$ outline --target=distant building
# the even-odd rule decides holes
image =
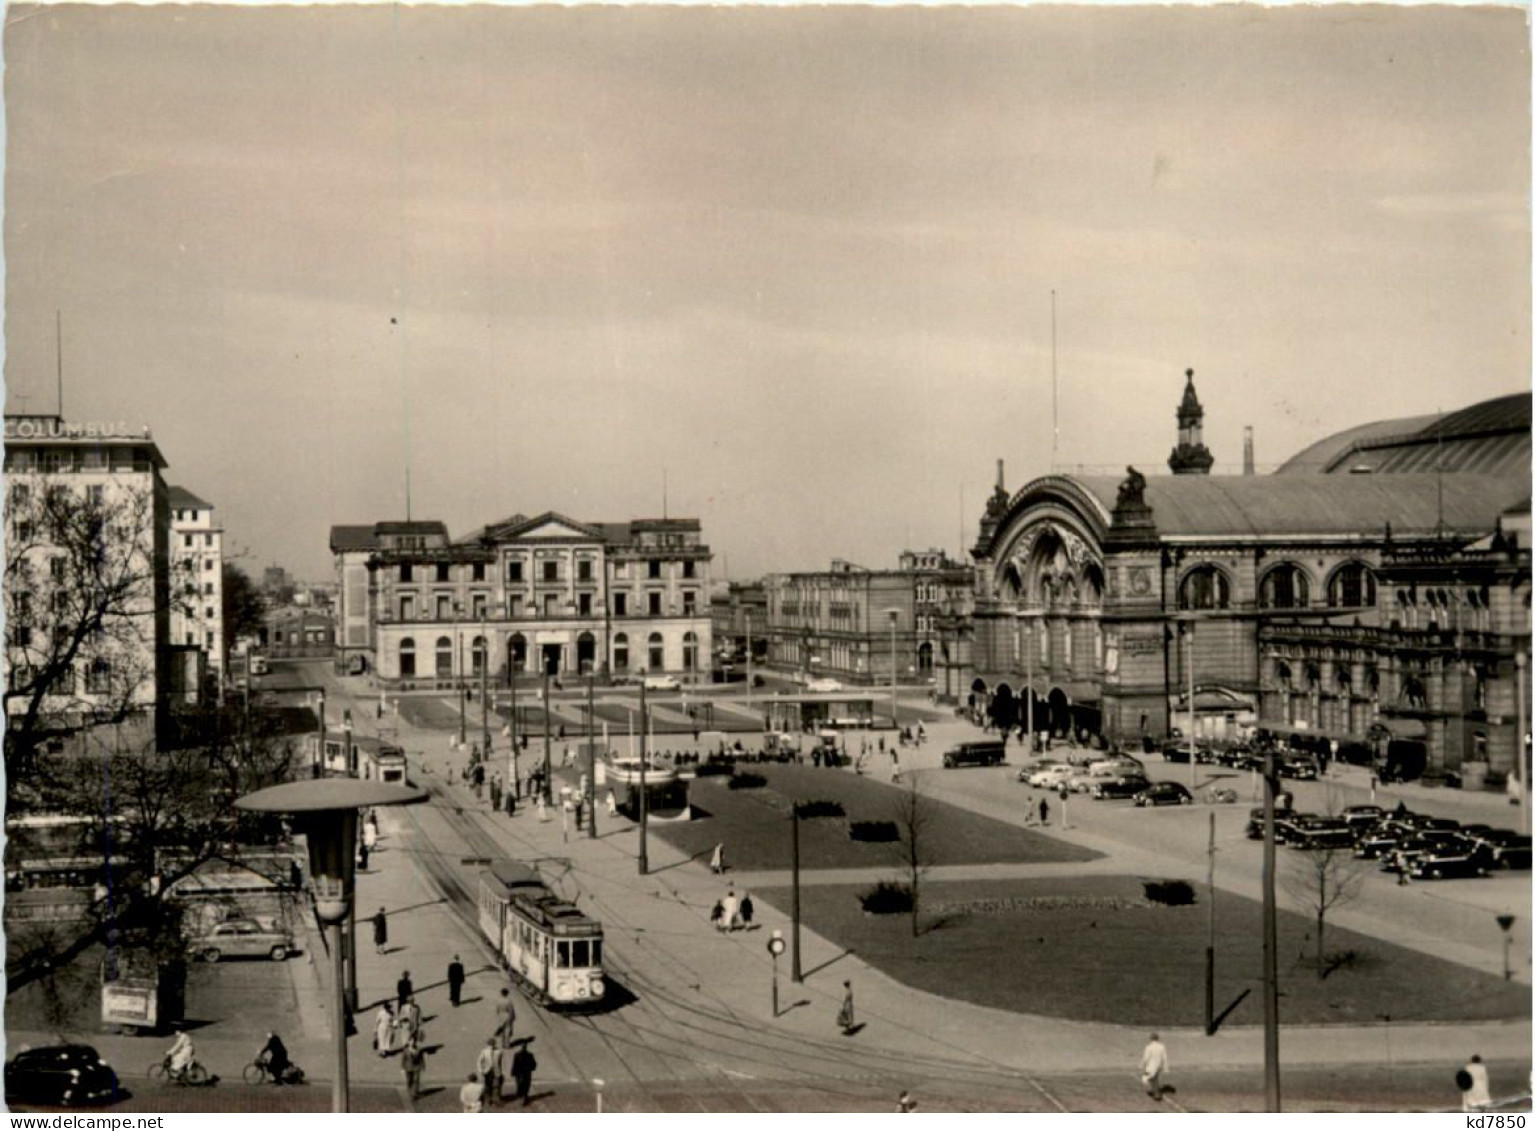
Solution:
[[[733,582],[717,587],[710,597],[710,613],[716,654],[728,663],[744,665],[750,647],[754,661],[765,661],[768,652],[767,613],[768,600],[766,590],[760,581],[747,582]]]
[[[270,659],[330,658],[335,650],[335,621],[329,613],[291,606],[269,612],[265,615],[259,638],[260,650]]]
[[[227,676],[223,627],[222,556],[222,528],[215,520],[214,507],[181,486],[168,487],[168,503],[171,519],[170,547],[175,581],[170,618],[170,641],[176,648],[201,652],[203,672],[214,682],[215,693]]]
[[[368,666],[387,687],[452,686],[459,682],[528,673],[622,675],[639,672],[706,675],[713,646],[708,603],[711,555],[695,518],[638,519],[625,523],[583,523],[549,511],[532,519],[519,514],[452,543],[440,523],[381,523],[371,527],[333,527],[330,544],[337,563],[336,619],[339,651],[350,670]]]
[[[147,429],[117,424],[75,423],[54,415],[6,415],[5,420],[6,533],[7,547],[6,609],[7,713],[13,724],[31,700],[19,692],[54,662],[68,662],[66,671],[50,684],[42,705],[44,713],[74,727],[112,713],[121,704],[152,734],[170,690],[170,494],[162,473],[167,464]],[[53,538],[43,511],[50,492],[66,492],[82,515],[89,506],[101,508],[101,530],[108,539],[107,560],[138,580],[122,593],[104,633],[91,633],[72,656],[62,633],[85,622],[76,608],[82,588],[68,573],[81,559]]]
[[[893,675],[900,682],[932,679],[939,663],[938,619],[947,609],[966,604],[974,581],[971,567],[948,559],[940,550],[902,552],[896,570],[874,570],[836,559],[828,570],[771,575],[762,582],[767,595],[768,662],[805,679],[827,676],[863,684],[889,683]]]
[[[263,570],[262,590],[265,594],[276,596],[285,594],[293,588],[293,583],[285,568],[278,566],[268,566]]]

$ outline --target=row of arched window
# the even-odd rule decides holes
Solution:
[[[1258,604],[1263,609],[1305,609],[1311,605],[1311,582],[1306,570],[1292,563],[1280,563],[1267,570],[1259,580]],[[1191,569],[1179,583],[1178,608],[1188,610],[1229,609],[1231,602],[1231,583],[1226,571],[1214,565],[1202,565]],[[1373,572],[1364,563],[1350,562],[1333,571],[1326,585],[1326,605],[1333,608],[1360,608],[1374,606],[1376,599],[1376,586]]]
[[[453,641],[448,635],[436,638],[434,649],[434,671],[436,676],[449,677],[454,674]],[[416,640],[405,636],[398,645],[399,673],[402,678],[418,676]],[[649,671],[665,671],[664,642],[661,633],[650,633],[645,643]],[[519,633],[508,638],[509,661],[513,671],[527,670],[527,639]],[[630,642],[626,633],[617,633],[613,638],[613,668],[617,671],[628,671],[630,664]],[[683,636],[683,669],[689,671],[697,670],[699,647],[697,634],[690,631]],[[477,676],[483,671],[486,660],[486,640],[477,634],[470,642],[471,672]],[[576,642],[577,664],[586,665],[595,659],[595,640],[591,633],[581,633]]]

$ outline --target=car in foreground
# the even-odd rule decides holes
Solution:
[[[1409,873],[1415,877],[1434,880],[1452,877],[1481,877],[1487,875],[1492,866],[1489,850],[1485,846],[1469,838],[1458,837],[1425,846],[1408,863]]]
[[[1134,796],[1134,802],[1137,807],[1192,804],[1194,798],[1185,786],[1175,782],[1159,782],[1151,785]]]
[[[1124,775],[1122,776],[1097,780],[1092,790],[1092,796],[1100,800],[1133,798],[1148,789],[1151,784],[1145,777]]]
[[[70,1106],[113,1102],[126,1097],[115,1072],[90,1045],[64,1044],[30,1048],[23,1047],[4,1067],[5,1101],[52,1106]]]
[[[283,962],[294,949],[293,934],[276,927],[268,926],[250,918],[226,920],[188,939],[188,950],[194,956],[208,962],[216,962],[225,957],[258,957]]]
[[[844,685],[838,680],[827,677],[821,677],[809,681],[806,685],[806,691],[814,693],[835,692],[844,690]]]

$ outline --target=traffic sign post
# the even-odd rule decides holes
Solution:
[[[766,945],[773,959],[772,976],[772,1014],[775,1020],[779,1015],[778,970],[778,957],[786,950],[786,945],[780,930],[774,929]]]

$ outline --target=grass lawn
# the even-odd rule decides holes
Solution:
[[[769,785],[755,789],[730,790],[724,777],[702,777],[690,784],[690,803],[710,814],[706,820],[652,825],[650,832],[690,855],[705,853],[723,841],[728,865],[737,870],[785,869],[791,865],[789,815],[791,800],[834,800],[843,806],[846,818],[815,818],[800,821],[800,844],[802,868],[890,867],[898,849],[896,844],[856,842],[848,836],[848,821],[891,820],[900,787],[845,771],[789,764],[751,764],[742,768],[766,777]],[[928,797],[932,819],[923,844],[930,863],[940,865],[1080,862],[1099,858],[1098,853]]]
[[[906,915],[868,916],[860,910],[857,885],[802,886],[803,920],[817,932],[907,985],[952,998],[1020,1012],[1146,1027],[1203,1025],[1204,969],[1208,909],[1202,902],[1189,906],[1056,906],[1003,910],[965,910],[971,901],[1064,897],[1143,903],[1143,885],[1134,877],[1065,877],[1047,880],[969,881],[923,885],[923,904],[935,910],[948,903],[949,911],[928,917],[931,928],[914,940]],[[1329,926],[1326,946],[1331,953],[1354,950],[1357,960],[1321,979],[1299,957],[1311,947],[1308,922],[1299,915],[1281,911],[1279,922],[1280,1017],[1286,1023],[1377,1022],[1383,1013],[1400,1022],[1528,1018],[1531,1008],[1531,989],[1420,953]],[[1261,904],[1230,894],[1217,894],[1216,1013],[1236,1003],[1223,1024],[1261,1025]],[[754,897],[787,909],[788,888],[754,890]]]

